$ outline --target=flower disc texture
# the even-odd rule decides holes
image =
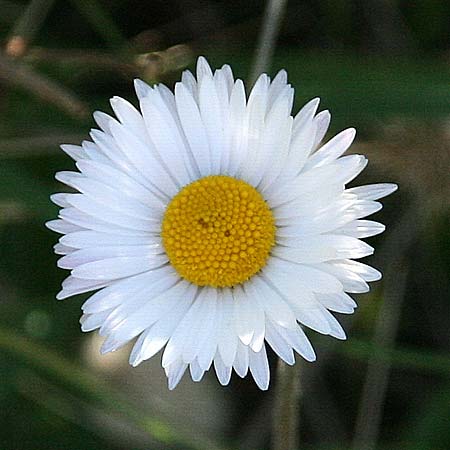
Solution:
[[[342,156],[355,138],[355,129],[349,128],[322,145],[330,120],[329,111],[318,112],[319,99],[311,100],[294,118],[291,114],[294,93],[283,70],[271,81],[267,75],[261,75],[247,97],[241,80],[234,81],[229,65],[213,72],[204,58],[199,58],[196,78],[187,70],[173,92],[163,85],[151,87],[137,79],[135,84],[140,110],[117,96],[110,101],[116,118],[100,112],[93,113],[99,128],[91,131],[91,141],[84,141],[81,146],[63,144],[62,149],[75,160],[78,171],[57,173],[56,178],[78,192],[54,194],[51,199],[61,207],[58,219],[47,223],[49,228],[63,235],[55,247],[59,267],[72,270],[57,298],[62,299],[85,292],[96,291],[83,305],[82,331],[98,330],[105,339],[101,352],[112,352],[137,337],[129,361],[134,367],[163,349],[162,362],[171,389],[177,385],[187,368],[196,382],[213,366],[221,384],[228,384],[233,369],[242,378],[250,371],[260,389],[268,389],[269,377],[266,343],[288,364],[295,364],[294,351],[310,362],[316,355],[303,329],[307,327],[342,340],[346,334],[331,312],[352,313],[356,305],[348,293],[368,292],[368,283],[382,277],[377,270],[354,260],[373,254],[373,248],[360,239],[382,233],[384,225],[363,218],[382,209],[378,200],[396,190],[394,183],[345,188],[364,168],[368,160],[362,155]]]

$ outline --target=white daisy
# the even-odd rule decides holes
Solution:
[[[395,184],[378,184],[348,189],[344,187],[364,169],[367,161],[362,155],[342,156],[354,139],[356,130],[349,128],[320,146],[331,119],[328,110],[316,114],[320,100],[315,99],[306,104],[294,118],[291,114],[294,90],[287,82],[286,72],[281,70],[272,82],[266,74],[260,75],[247,100],[242,80],[234,80],[229,65],[213,72],[204,58],[198,58],[197,79],[187,70],[173,92],[163,85],[151,87],[137,79],[135,85],[141,111],[117,96],[110,101],[117,119],[98,111],[93,115],[101,130],[91,130],[92,142],[84,141],[81,146],[63,144],[62,149],[76,161],[78,172],[59,172],[55,178],[79,192],[54,194],[51,199],[62,208],[58,219],[47,223],[49,228],[64,235],[55,247],[59,267],[72,270],[57,298],[62,299],[89,291],[97,291],[83,304],[82,331],[98,330],[105,339],[101,352],[111,352],[137,337],[129,361],[134,367],[164,349],[161,361],[173,390],[189,366],[192,379],[198,382],[213,363],[220,384],[227,385],[233,369],[242,378],[250,371],[260,389],[268,389],[269,377],[266,343],[288,364],[294,364],[294,351],[310,362],[316,355],[302,328],[306,327],[345,340],[345,333],[331,312],[352,313],[356,305],[348,293],[368,292],[368,282],[380,279],[380,272],[355,260],[373,253],[373,248],[359,239],[382,233],[384,225],[363,219],[383,207],[377,200],[396,190]]]

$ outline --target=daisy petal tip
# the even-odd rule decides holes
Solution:
[[[129,359],[129,364],[134,368],[138,366],[142,361],[142,359],[138,356],[136,356],[132,354]]]
[[[333,337],[341,341],[343,341],[347,340],[347,336],[345,332],[343,331],[339,331],[341,332],[333,333]]]
[[[312,107],[317,108],[318,108],[319,104],[320,104],[321,98],[319,97],[315,97],[309,102]]]
[[[138,78],[137,78],[133,80],[135,91],[138,98],[139,99],[145,98],[148,95],[152,88],[146,83],[142,80]]]
[[[212,70],[207,60],[204,56],[199,56],[197,60],[197,79],[198,81],[205,76],[212,77],[213,75]]]
[[[321,124],[325,124],[323,126],[323,136],[325,135],[328,129],[329,124],[331,120],[331,114],[329,110],[323,110],[316,115],[314,119],[318,122],[320,119]]]
[[[379,280],[381,280],[383,276],[381,272],[379,271],[378,270],[378,274],[372,278],[371,282],[381,281]]]
[[[65,298],[64,293],[65,292],[61,291],[57,293],[56,298],[58,300],[63,300]]]
[[[349,128],[345,130],[345,132],[347,134],[349,141],[351,141],[352,142],[356,136],[357,131],[356,128],[352,127]]]
[[[54,231],[53,227],[55,219],[47,221],[44,224],[44,226],[48,229],[52,231]]]
[[[114,104],[115,105],[121,101],[122,99],[118,96],[115,96],[111,97],[109,101],[111,106],[114,108]]]
[[[252,342],[253,334],[254,333],[249,333],[241,336],[239,336],[240,341],[246,346],[250,346],[251,340]]]
[[[100,349],[100,354],[103,355],[107,354],[108,353],[113,352],[118,349],[118,345],[116,341],[108,339],[106,339]]]
[[[392,193],[396,192],[399,188],[399,186],[397,184],[393,183],[386,183],[386,192],[385,196],[391,195]]]

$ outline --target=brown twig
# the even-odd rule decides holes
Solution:
[[[0,160],[4,159],[25,157],[34,156],[41,154],[56,153],[60,143],[80,142],[88,136],[80,134],[56,134],[52,135],[29,137],[5,139],[0,141]]]
[[[137,75],[138,70],[130,55],[129,61],[122,56],[118,57],[118,55],[113,53],[101,52],[95,49],[55,49],[39,47],[34,47],[29,50],[24,60],[28,62],[43,62],[77,66],[93,68],[98,68],[109,69],[124,73],[128,77]]]
[[[301,393],[300,378],[300,364],[298,360],[295,365],[291,367],[287,365],[279,358],[277,365],[277,375],[275,397],[275,402],[273,410],[273,422],[272,445],[272,450],[289,450],[298,449],[299,437],[299,413]]]
[[[54,105],[65,111],[70,115],[76,118],[82,118],[87,116],[88,109],[84,103],[75,96],[71,91],[41,74],[36,73],[30,68],[23,64],[19,63],[0,53],[0,82],[12,86],[21,88],[30,92],[38,98],[46,102]]]
[[[417,236],[423,221],[418,221],[416,215],[417,208],[415,204],[406,211],[394,230],[390,234],[381,253],[390,257],[391,262],[389,268],[386,272],[384,284],[384,302],[376,321],[373,342],[376,348],[390,348],[394,346],[407,284],[407,278],[409,270],[408,252]],[[389,378],[391,366],[390,362],[382,362],[375,356],[369,360],[365,382],[358,412],[352,448],[356,450],[372,450],[376,448]]]
[[[265,12],[262,30],[259,36],[255,57],[249,81],[251,86],[262,72],[266,72],[270,68],[270,64],[273,56],[280,28],[287,2],[287,0],[268,0]]]
[[[23,55],[41,27],[51,8],[55,0],[31,0],[15,25],[8,39],[5,50],[9,56],[18,57]]]

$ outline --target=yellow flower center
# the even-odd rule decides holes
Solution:
[[[275,238],[275,230],[273,214],[262,196],[251,186],[245,182],[228,176],[215,175],[202,178],[184,187],[171,201],[166,209],[162,224],[162,238],[165,249],[171,263],[180,275],[187,280],[199,286],[230,287],[248,280],[264,266]]]

